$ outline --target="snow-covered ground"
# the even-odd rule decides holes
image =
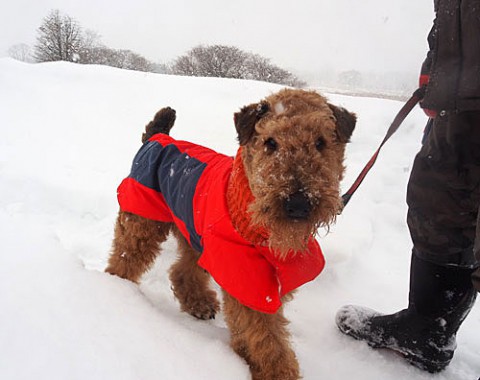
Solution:
[[[57,63],[30,65],[0,58],[0,379],[105,380],[249,379],[248,366],[229,349],[227,330],[220,313],[216,320],[204,322],[179,312],[165,273],[175,254],[175,243],[170,240],[154,268],[145,276],[140,287],[121,279],[102,273],[107,261],[117,208],[116,187],[128,172],[144,126],[161,106],[169,105],[177,110],[177,122],[171,134],[178,138],[187,139],[233,155],[236,145],[232,116],[241,106],[256,101],[281,87],[275,85],[246,81],[177,77],[126,71],[105,67]],[[391,353],[374,350],[341,334],[334,325],[335,310],[347,303],[360,304],[391,313],[406,305],[411,244],[405,222],[405,189],[413,157],[418,148],[426,118],[417,108],[384,149],[377,164],[330,232],[320,231],[320,241],[327,260],[327,267],[319,278],[301,288],[296,297],[286,308],[294,345],[305,379],[354,380],[396,380],[401,379],[476,380],[480,375],[480,305],[476,305],[458,334],[458,348],[449,369],[435,376],[413,368]],[[327,94],[331,101],[357,113],[358,123],[347,152],[347,171],[344,188],[348,187],[379,144],[387,127],[402,104],[396,101]]]

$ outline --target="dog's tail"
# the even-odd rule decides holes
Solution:
[[[150,123],[146,125],[145,133],[142,134],[142,143],[146,142],[149,139],[154,135],[158,133],[161,133],[169,135],[170,131],[174,124],[176,117],[176,111],[169,107],[165,107],[158,111],[153,119]]]

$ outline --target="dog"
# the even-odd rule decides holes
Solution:
[[[231,347],[248,363],[253,380],[292,380],[300,378],[299,363],[289,341],[288,322],[283,314],[283,304],[292,298],[295,289],[317,277],[324,267],[324,258],[315,236],[318,228],[331,226],[341,209],[340,184],[343,177],[345,148],[355,127],[357,117],[343,108],[331,104],[318,92],[295,89],[284,89],[258,102],[244,107],[233,115],[239,147],[236,157],[229,157],[189,142],[176,140],[169,136],[177,114],[169,107],[161,109],[147,126],[142,136],[143,145],[134,159],[130,175],[124,179],[118,189],[120,209],[116,222],[111,254],[106,272],[137,282],[152,265],[168,235],[172,233],[177,238],[179,255],[169,272],[174,294],[184,311],[199,319],[213,319],[221,307],[216,294],[209,286],[211,276],[222,288],[223,312],[231,334]]]

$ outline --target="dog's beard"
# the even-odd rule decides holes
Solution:
[[[329,199],[323,198],[313,210],[309,218],[305,220],[298,220],[287,218],[283,212],[283,208],[279,206],[279,201],[274,201],[272,206],[266,206],[269,202],[259,197],[249,206],[253,224],[266,229],[269,233],[268,246],[277,254],[279,258],[285,258],[288,254],[300,252],[306,252],[309,240],[313,239],[319,228],[328,228],[335,220],[341,205],[340,198],[338,196],[329,197]]]
[[[309,240],[313,237],[318,227],[302,222],[290,222],[283,225],[280,223],[276,223],[270,227],[269,246],[280,258],[285,258],[290,253],[305,252],[307,249]]]

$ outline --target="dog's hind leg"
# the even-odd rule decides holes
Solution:
[[[176,298],[180,301],[181,310],[188,313],[197,318],[205,320],[214,318],[220,307],[215,291],[209,288],[210,275],[196,264],[200,254],[190,246],[187,241],[175,227],[173,230],[178,242],[179,258],[172,266],[170,270],[170,278],[172,285],[172,289]]]
[[[288,322],[281,309],[274,314],[265,314],[251,309],[241,304],[234,298],[224,291],[224,315],[231,334],[231,346],[238,355],[245,359],[249,366],[252,374],[252,380],[298,380],[300,376],[299,366],[296,356],[289,343],[289,334],[286,328]]]
[[[166,240],[172,225],[171,223],[166,223],[150,220],[128,212],[120,211],[117,218],[114,235],[112,251],[107,268],[104,271],[138,283],[143,273],[151,267],[160,251],[160,244]]]
[[[147,124],[145,133],[142,134],[142,143],[146,142],[149,139],[154,135],[158,133],[161,133],[169,135],[170,131],[174,124],[176,117],[176,111],[169,107],[165,107],[158,111],[155,116],[153,120],[148,124]]]

